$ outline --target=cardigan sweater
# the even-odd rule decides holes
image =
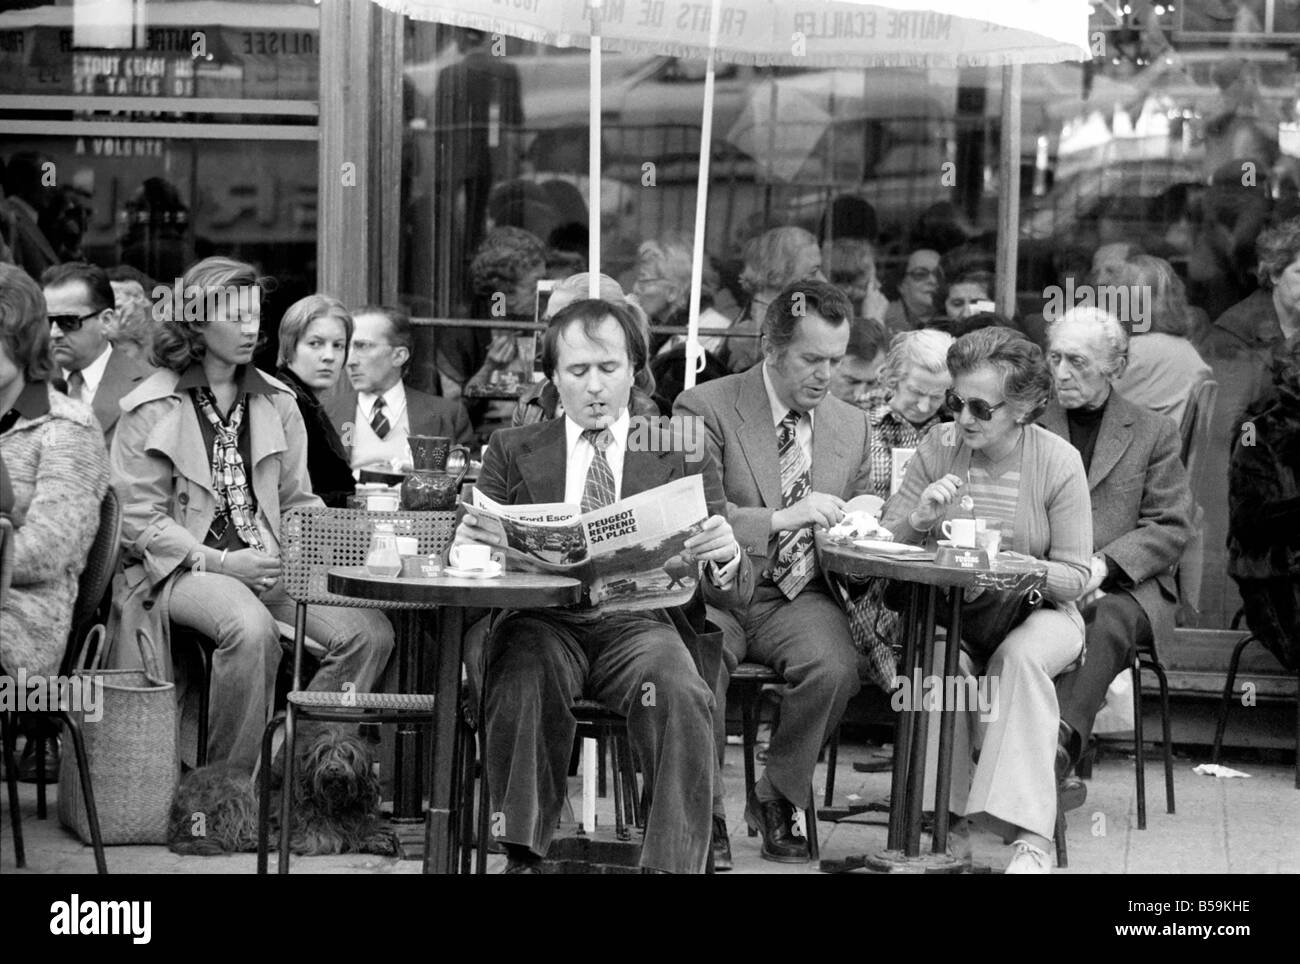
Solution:
[[[1020,469],[1020,494],[1015,517],[1016,542],[1022,552],[1047,562],[1045,595],[1061,609],[1078,618],[1076,602],[1090,578],[1093,543],[1090,495],[1080,455],[1069,442],[1040,426],[1031,424],[1025,428]],[[972,452],[961,439],[954,423],[942,423],[925,435],[909,465],[901,488],[883,508],[881,522],[902,543],[921,544],[932,532],[914,529],[908,520],[926,486],[950,473],[968,480]],[[946,518],[962,516],[959,502],[949,506]]]

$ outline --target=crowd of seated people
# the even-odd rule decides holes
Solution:
[[[723,629],[723,671],[702,680],[666,617],[595,631],[586,615],[525,613],[477,626],[478,680],[488,688],[488,778],[493,807],[515,816],[505,837],[511,873],[535,870],[554,829],[565,740],[526,740],[530,718],[566,734],[571,697],[591,691],[626,715],[654,800],[642,866],[686,873],[731,862],[721,774],[729,675],[742,660],[767,664],[783,678],[781,719],[743,818],[760,834],[764,859],[799,863],[811,854],[794,813],[809,806],[815,759],[863,682],[891,687],[893,663],[865,664],[864,626],[893,646],[900,623],[875,592],[845,603],[832,592],[811,548],[813,531],[836,524],[855,495],[885,499],[881,523],[903,542],[927,542],[969,496],[1010,548],[1047,564],[1047,603],[993,646],[962,652],[962,672],[997,678],[999,712],[958,722],[952,811],[1015,842],[1009,872],[1046,873],[1058,790],[1083,751],[1108,684],[1131,664],[1135,649],[1170,639],[1179,592],[1171,573],[1195,532],[1190,486],[1179,457],[1178,423],[1209,362],[1244,353],[1269,357],[1268,375],[1239,387],[1262,441],[1232,448],[1230,572],[1241,588],[1248,622],[1287,666],[1295,666],[1295,586],[1285,522],[1295,510],[1300,281],[1300,220],[1259,236],[1260,289],[1208,325],[1172,264],[1124,241],[1098,247],[1088,281],[1151,291],[1149,328],[1089,308],[1044,321],[1033,344],[1023,321],[991,313],[995,275],[963,236],[910,251],[896,284],[882,285],[872,241],[849,236],[822,243],[802,227],[773,227],[748,241],[741,282],[750,298],[733,321],[711,307],[709,278],[699,324],[733,332],[701,339],[705,366],[686,390],[684,338],[654,336],[651,325],[686,325],[693,253],[688,239],[670,235],[641,243],[630,292],[603,274],[593,300],[580,261],[518,227],[492,227],[468,267],[481,320],[533,321],[539,280],[557,280],[543,315],[541,379],[517,329],[438,330],[439,395],[406,385],[414,348],[411,318],[399,306],[347,306],[322,292],[293,303],[280,320],[276,377],[252,366],[262,329],[258,311],[222,310],[199,319],[154,310],[151,278],[79,262],[44,267],[38,289],[26,273],[0,264],[0,455],[21,547],[0,646],[4,669],[57,665],[80,564],[107,483],[123,500],[125,563],[115,582],[112,665],[135,665],[134,628],[145,626],[165,651],[174,627],[201,634],[215,645],[208,759],[254,768],[283,650],[276,621],[293,618],[280,579],[280,519],[293,506],[343,506],[368,471],[390,476],[408,467],[410,434],[485,440],[483,478],[494,499],[588,502],[592,464],[607,463],[605,501],[640,490],[639,454],[627,450],[628,419],[674,413],[706,426],[707,459],[671,471],[703,474],[714,520],[693,554],[706,574],[691,612]],[[388,619],[369,610],[311,608],[307,633],[326,647],[312,689],[379,688],[394,641]],[[252,265],[211,257],[188,268],[181,283],[203,291],[263,284]],[[57,554],[42,542],[45,482],[31,475],[37,466],[67,490]],[[680,715],[630,712],[629,698],[647,673],[662,674]],[[521,446],[554,441],[555,472],[518,489]],[[52,426],[94,437],[63,464],[32,454]],[[464,403],[510,374],[522,392],[489,408]],[[584,382],[569,370],[574,357],[611,368]],[[462,519],[456,541],[489,541],[470,519]],[[591,418],[593,394],[610,417]],[[666,641],[672,657],[646,655]]]

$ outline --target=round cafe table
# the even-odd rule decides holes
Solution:
[[[881,872],[960,873],[963,865],[947,855],[953,739],[957,710],[942,699],[932,853],[921,854],[920,844],[929,713],[918,705],[919,682],[931,671],[935,654],[937,613],[941,589],[969,588],[1026,591],[1044,586],[1047,567],[1037,560],[1002,553],[989,568],[963,568],[935,564],[933,546],[925,552],[900,555],[860,548],[848,540],[836,540],[819,531],[816,536],[819,561],[828,578],[853,583],[872,578],[889,578],[907,583],[908,600],[903,619],[903,651],[899,674],[912,694],[896,724],[887,849],[877,854],[821,860],[822,871],[841,872],[867,867]],[[960,639],[962,592],[951,592],[947,641]],[[958,672],[959,646],[945,645],[944,680],[954,679]]]
[[[425,820],[424,873],[452,874],[456,864],[455,815],[457,795],[455,758],[463,651],[463,610],[470,608],[534,609],[570,605],[580,601],[582,584],[578,579],[537,573],[507,572],[492,578],[466,578],[445,575],[425,578],[371,576],[364,567],[340,567],[328,571],[328,591],[339,595],[438,610],[438,633],[432,647],[433,659],[434,730],[429,754],[430,794]],[[395,759],[394,796],[394,823],[418,819],[423,782],[418,737],[413,727],[398,732]],[[425,645],[424,628],[414,618],[395,619],[401,691],[418,692],[422,676],[420,662]]]

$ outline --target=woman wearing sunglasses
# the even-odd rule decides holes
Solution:
[[[1001,548],[1034,557],[1047,565],[1046,603],[1010,632],[986,661],[961,653],[962,673],[984,675],[993,704],[988,713],[958,714],[953,758],[952,811],[1015,842],[1007,873],[1050,873],[1050,852],[1056,805],[1055,745],[1059,714],[1053,679],[1081,656],[1085,626],[1075,602],[1089,579],[1092,539],[1089,493],[1082,462],[1070,442],[1032,423],[1046,406],[1053,382],[1040,348],[1006,328],[986,328],[961,337],[948,351],[947,363],[954,382],[946,397],[956,421],[936,427],[921,442],[898,492],[887,505],[881,522],[901,542],[917,544],[933,539],[943,519],[974,516],[1001,530]],[[939,725],[930,726],[929,764],[936,762]],[[977,764],[971,765],[971,729],[981,753]],[[934,800],[934,773],[927,773],[926,800]]]

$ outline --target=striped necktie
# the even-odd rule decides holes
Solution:
[[[386,437],[390,430],[390,424],[384,412],[385,402],[382,395],[377,397],[373,406],[370,424],[377,437],[382,440]]]
[[[772,579],[787,598],[793,600],[812,579],[816,569],[813,532],[810,526],[796,530],[789,530],[779,533],[777,560],[772,572]],[[803,415],[791,410],[779,424],[777,436],[783,507],[788,507],[802,499],[811,491],[811,482],[808,462],[797,440],[796,428]]]
[[[604,452],[613,441],[611,433],[607,429],[595,430],[583,430],[582,436],[594,447],[595,451],[586,476],[580,509],[584,513],[609,505],[615,501],[615,488],[612,470]]]

